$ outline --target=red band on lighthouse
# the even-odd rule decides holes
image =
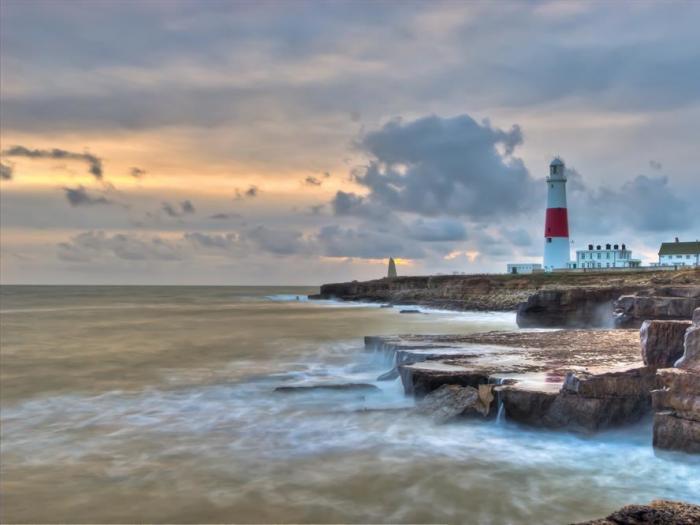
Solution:
[[[568,216],[566,208],[548,208],[546,211],[545,232],[544,237],[569,237],[568,222]]]

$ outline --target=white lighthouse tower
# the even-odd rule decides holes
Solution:
[[[545,223],[544,268],[546,272],[561,268],[566,268],[570,258],[570,251],[566,194],[566,187],[565,166],[563,161],[557,157],[550,163],[550,173],[546,180],[548,189],[547,198],[547,206]]]

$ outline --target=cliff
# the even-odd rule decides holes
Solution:
[[[437,308],[460,310],[515,310],[537,292],[569,292],[576,289],[577,300],[584,300],[589,296],[593,297],[590,307],[594,309],[599,299],[607,303],[621,296],[640,292],[645,293],[651,288],[666,286],[700,285],[700,268],[675,271],[661,271],[566,273],[541,273],[526,275],[472,275],[418,276],[401,277],[360,282],[356,281],[321,285],[320,294],[310,296],[311,299],[333,299],[401,304],[415,304]],[[563,293],[568,297],[572,293]]]

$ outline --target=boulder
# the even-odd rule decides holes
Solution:
[[[606,518],[582,522],[575,525],[695,525],[700,523],[700,506],[688,503],[665,500],[656,500],[646,505],[628,505],[612,513]]]
[[[416,409],[418,413],[429,415],[437,422],[444,423],[461,416],[473,415],[488,416],[490,409],[490,405],[493,398],[491,390],[492,385],[483,385],[478,389],[471,387],[466,387],[446,384],[428,394],[418,402]]]
[[[648,295],[640,293],[633,295],[623,295],[615,302],[613,308],[614,312],[615,326],[631,328],[640,326],[646,320],[688,320],[692,317],[694,309],[700,307],[700,297],[698,293],[699,286],[666,288],[650,291]],[[676,294],[674,295],[662,295],[664,294]]]
[[[568,373],[559,391],[551,388],[532,389],[523,387],[517,384],[498,388],[508,420],[535,426],[558,429],[565,429],[580,432],[593,432],[603,429],[637,422],[651,410],[651,390],[658,387],[660,380],[656,375],[655,369],[648,367],[639,367],[626,370],[596,374],[585,372]]]
[[[680,417],[675,412],[669,411],[658,412],[654,415],[653,434],[653,443],[654,447],[662,449],[682,451],[690,453],[700,453],[700,422],[693,420]]]
[[[657,372],[662,387],[652,392],[653,406],[657,411],[654,417],[653,432],[653,443],[656,448],[677,450],[694,453],[700,453],[700,374],[692,370],[674,369],[666,369]]]
[[[650,400],[650,392],[659,386],[659,380],[653,367],[638,367],[624,370],[595,374],[588,372],[568,372],[562,386],[562,392],[577,394],[586,397],[645,397]]]
[[[490,372],[452,365],[438,361],[428,361],[420,363],[398,366],[405,393],[409,395],[413,395],[417,398],[421,398],[444,385],[456,385],[464,387],[470,386],[476,389],[480,385],[489,383]]]
[[[684,348],[684,341],[686,330],[691,327],[691,321],[679,321],[645,320],[640,330],[641,350],[643,362],[647,365],[662,368],[672,367],[677,360],[683,356]]]
[[[680,359],[675,363],[675,367],[693,370],[700,372],[700,308],[696,308],[693,314],[692,326],[686,331],[684,339],[684,352]]]

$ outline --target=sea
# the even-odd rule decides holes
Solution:
[[[392,365],[385,355],[364,349],[363,336],[408,333],[460,333],[516,329],[514,312],[451,312],[425,309],[410,315],[374,304],[306,300],[313,287],[7,286],[0,287],[0,518],[3,523],[371,523],[562,524],[605,516],[622,505],[664,498],[700,503],[700,462],[696,456],[653,452],[650,422],[590,436],[530,429],[505,421],[468,420],[441,425],[412,411],[413,399],[404,395],[400,380],[376,381]],[[275,391],[276,387],[371,382],[377,391]]]

